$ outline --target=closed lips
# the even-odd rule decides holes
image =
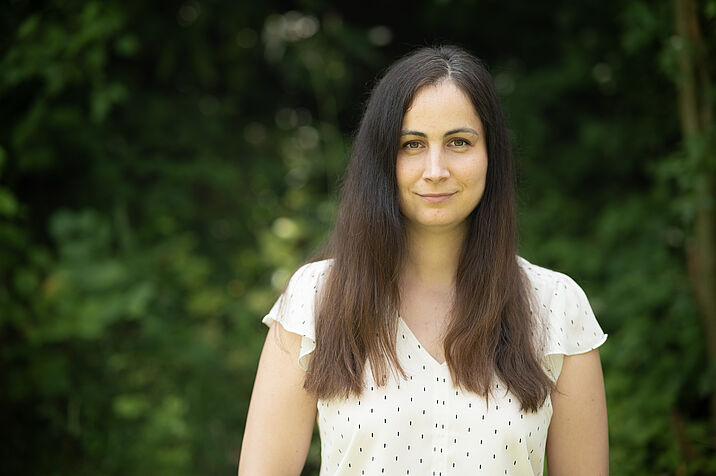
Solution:
[[[417,194],[422,198],[427,201],[433,203],[438,203],[446,200],[453,196],[456,192],[451,193],[428,194]]]

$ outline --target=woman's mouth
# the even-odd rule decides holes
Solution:
[[[427,201],[431,203],[439,203],[449,199],[457,192],[451,193],[435,193],[417,194],[422,198]]]

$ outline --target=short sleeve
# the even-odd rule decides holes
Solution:
[[[534,265],[520,257],[520,262],[533,288],[535,299],[533,305],[538,308],[534,310],[541,317],[544,324],[544,337],[542,345],[543,368],[555,382],[560,374],[564,356],[585,353],[602,345],[607,339],[596,318],[585,293],[577,283],[567,275]]]
[[[286,331],[302,336],[298,362],[303,371],[307,370],[311,354],[315,348],[315,314],[317,299],[326,276],[330,261],[325,260],[307,264],[298,269],[291,278],[286,289],[273,306],[267,315],[261,321],[270,327],[276,322],[280,323]]]
[[[544,355],[556,354],[573,355],[587,352],[601,346],[605,341],[607,336],[602,330],[583,290],[569,277],[560,273],[554,273],[559,275],[555,282],[547,310],[543,309],[544,314],[548,314],[547,339],[545,343]]]

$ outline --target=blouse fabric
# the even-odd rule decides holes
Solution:
[[[454,386],[446,363],[439,363],[425,350],[404,321],[398,317],[396,351],[407,378],[390,376],[386,385],[378,387],[368,365],[365,371],[363,393],[358,397],[317,401],[317,418],[321,442],[321,476],[338,475],[425,475],[439,476],[468,474],[538,476],[543,474],[546,437],[552,414],[550,396],[536,412],[522,411],[518,399],[496,377],[493,390],[487,398]],[[518,256],[518,262],[528,278],[535,295],[532,311],[544,321],[544,338],[542,366],[549,377],[555,382],[559,376],[564,356],[587,352],[601,345],[606,339],[581,288],[567,275],[534,265]],[[286,290],[262,321],[268,325],[278,322],[288,331],[302,336],[298,363],[305,370],[315,346],[314,313],[316,302],[332,261],[326,260],[305,265],[294,274]]]

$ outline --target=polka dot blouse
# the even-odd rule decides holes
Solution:
[[[321,475],[426,475],[439,476],[469,474],[500,475],[542,475],[547,433],[552,413],[550,397],[537,412],[521,412],[519,402],[497,379],[490,399],[456,388],[453,384],[447,365],[439,363],[424,349],[405,323],[398,317],[397,353],[407,377],[393,378],[382,388],[376,384],[370,371],[365,372],[364,390],[359,398],[318,400],[317,417],[321,441]],[[566,275],[533,265],[522,258],[517,259],[526,273],[536,297],[534,309],[546,322],[542,366],[555,382],[561,371],[563,356],[586,352],[600,346],[606,339],[581,288]],[[299,356],[299,365],[306,370],[312,352],[315,348],[314,317],[315,297],[319,292],[331,261],[326,260],[305,265],[296,272],[285,292],[262,321],[268,325],[278,322],[288,331],[303,336]]]

